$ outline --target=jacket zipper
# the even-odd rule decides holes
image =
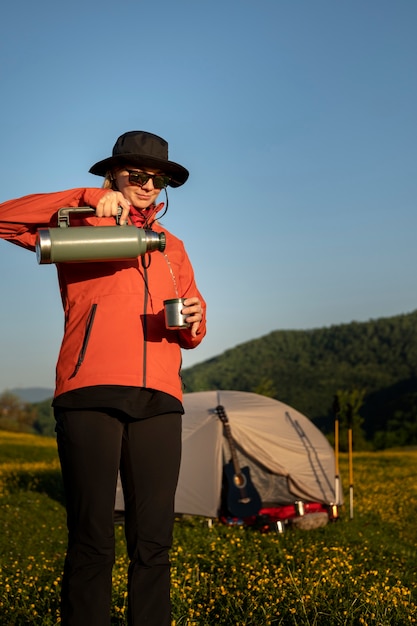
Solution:
[[[143,370],[142,387],[145,388],[146,386],[147,370],[146,372],[147,362],[147,316],[148,294],[148,274],[147,270],[149,266],[144,262],[144,258],[142,255],[141,260],[144,273],[144,305],[143,328],[144,341],[143,344]]]
[[[98,304],[94,303],[91,308],[86,322],[86,327],[83,341],[81,349],[79,353],[76,365],[74,370],[70,377],[70,379],[76,376],[84,360],[92,328]]]

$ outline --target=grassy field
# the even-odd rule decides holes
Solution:
[[[175,542],[172,554],[172,590],[175,626],[227,625],[231,626],[302,625],[401,625],[417,623],[417,451],[408,450],[377,453],[354,453],[354,518],[350,521],[348,505],[338,521],[314,530],[291,529],[280,535],[214,523],[210,529],[206,520],[189,518],[177,520],[175,527]],[[65,513],[55,442],[51,439],[0,431],[0,621],[3,626],[37,624],[46,626],[59,623],[58,611],[60,582],[66,542]],[[127,562],[121,525],[116,525],[117,557],[114,572],[114,594],[112,625],[125,625]],[[341,457],[341,473],[347,495],[347,458]]]

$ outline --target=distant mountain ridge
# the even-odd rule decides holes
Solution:
[[[18,398],[23,402],[34,403],[41,402],[48,399],[53,397],[54,393],[54,388],[34,387],[29,387],[27,388],[19,388],[9,389],[8,391]]]

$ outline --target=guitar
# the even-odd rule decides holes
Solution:
[[[215,410],[220,420],[223,424],[225,433],[231,453],[231,461],[224,466],[224,471],[228,482],[227,501],[227,508],[230,514],[236,517],[243,518],[257,515],[262,505],[261,499],[251,480],[249,467],[240,468],[238,461],[229,421],[224,408],[222,405],[218,405]]]

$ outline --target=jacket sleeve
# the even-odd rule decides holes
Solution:
[[[203,297],[197,287],[192,266],[184,247],[182,245],[182,251],[183,257],[179,267],[179,283],[181,287],[181,297],[187,298],[192,297],[199,297],[203,310],[203,317],[198,329],[196,337],[192,337],[190,330],[188,329],[178,331],[179,337],[179,343],[181,348],[188,349],[194,348],[200,344],[206,333],[206,303]]]
[[[95,208],[98,202],[108,190],[97,188],[81,188],[58,192],[43,194],[34,194],[0,204],[0,237],[24,248],[34,251],[35,247],[37,230],[42,227],[57,226],[56,215],[59,209],[63,207],[91,206]]]

